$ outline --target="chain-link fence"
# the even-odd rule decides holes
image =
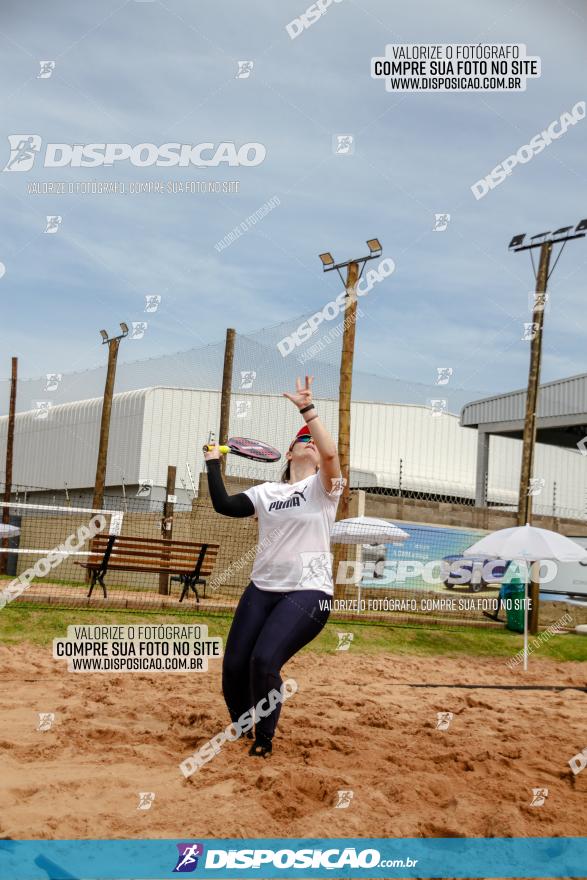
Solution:
[[[155,511],[148,499],[106,498],[101,511],[64,504],[10,502],[10,520],[2,537],[1,555],[4,572],[1,579],[3,602],[99,610],[116,609],[157,612],[231,614],[250,578],[259,543],[256,518],[233,519],[216,515],[204,490],[190,505],[176,504]],[[500,585],[507,576],[507,563],[462,555],[485,531],[395,520],[384,524],[398,533],[389,540],[372,541],[372,529],[356,523],[346,525],[345,543],[332,542],[331,553],[310,559],[300,552],[297,562],[300,579],[310,565],[318,589],[326,582],[321,577],[335,560],[337,581],[331,617],[390,624],[432,624],[445,628],[462,625],[499,626],[486,615],[497,611]]]

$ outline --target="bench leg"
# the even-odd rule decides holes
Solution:
[[[104,575],[102,574],[103,575],[98,574],[98,580],[102,588],[103,592],[103,598],[107,598],[107,595],[106,586],[104,582]]]
[[[92,594],[96,581],[96,572],[92,570],[91,577],[91,581],[89,591],[87,597],[88,598],[90,598]]]
[[[180,579],[183,586],[179,601],[182,602],[184,598],[189,597],[189,593],[190,587],[196,596],[196,601],[199,606],[199,595],[197,589],[189,575],[180,575]]]
[[[197,605],[199,606],[200,599],[197,587],[196,583],[190,583],[190,586],[192,590],[195,594],[196,600]]]

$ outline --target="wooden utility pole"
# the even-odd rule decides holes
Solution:
[[[220,408],[220,421],[218,445],[225,445],[228,439],[232,383],[235,340],[236,331],[232,328],[228,328],[226,334],[223,375]],[[226,456],[221,456],[220,463],[222,475],[224,476],[226,468]]]
[[[359,273],[359,262],[350,262],[347,271],[347,277],[345,285],[346,295],[352,301],[344,313],[344,327],[340,371],[338,446],[338,452],[342,476],[345,481],[337,512],[337,520],[348,518],[350,491],[350,446],[351,412],[352,378],[355,343],[355,332],[357,304],[356,289]]]
[[[350,444],[352,380],[355,340],[357,305],[357,287],[360,276],[367,262],[380,257],[382,252],[381,242],[376,237],[366,241],[370,253],[366,256],[336,263],[330,251],[318,254],[324,271],[337,271],[345,287],[347,302],[343,324],[343,336],[341,358],[339,392],[338,451],[343,487],[337,511],[337,520],[349,518],[350,500]],[[336,598],[346,593],[344,585],[337,586],[337,578],[339,563],[345,556],[344,545],[334,544],[333,577]],[[346,280],[342,277],[341,269],[347,268]]]
[[[176,466],[168,465],[166,489],[166,496],[163,508],[163,514],[161,526],[162,537],[166,540],[171,541],[173,532],[173,524],[174,502],[176,479]],[[159,594],[164,595],[169,595],[169,575],[162,573],[159,576]],[[162,561],[165,561],[165,551],[162,554]]]
[[[13,356],[11,370],[11,384],[9,410],[9,416],[7,430],[4,497],[3,499],[6,504],[2,509],[2,516],[1,520],[3,524],[9,524],[10,518],[10,509],[7,505],[11,500],[13,465],[14,436],[17,383],[18,359]],[[5,574],[7,565],[7,554],[3,551],[0,555],[0,574]],[[2,547],[4,551],[9,545],[8,539],[2,539]]]
[[[539,266],[536,281],[535,299],[532,318],[532,335],[522,453],[518,511],[518,526],[531,524],[532,516],[532,496],[530,492],[530,481],[532,477],[536,436],[536,414],[538,402],[544,317],[550,260],[552,249],[552,241],[546,241],[541,245]],[[530,605],[528,612],[528,626],[530,634],[537,634],[539,619],[540,586],[538,581],[531,577],[528,594]],[[531,565],[530,571],[534,572],[536,567]]]
[[[532,497],[529,493],[533,469],[534,450],[536,439],[536,415],[538,400],[544,315],[547,288],[550,272],[550,262],[553,245],[560,244],[561,248],[555,261],[553,269],[557,264],[563,249],[568,241],[587,237],[587,219],[583,219],[575,226],[560,227],[553,232],[544,232],[531,237],[528,244],[525,234],[514,235],[509,244],[509,249],[515,252],[530,251],[540,247],[540,261],[536,278],[535,299],[533,313],[533,334],[531,340],[531,349],[523,440],[518,509],[518,525],[522,527],[532,522]],[[533,565],[531,569],[529,596],[531,600],[529,619],[529,629],[532,634],[537,632],[539,620],[539,587],[538,576],[533,574],[538,567]]]
[[[339,399],[338,440],[338,452],[342,478],[344,480],[342,492],[337,510],[337,520],[348,519],[350,500],[350,445],[352,378],[355,343],[355,331],[357,304],[356,289],[359,273],[359,262],[349,262],[347,269],[347,276],[345,285],[346,295],[352,300],[344,312],[344,326],[341,357]],[[333,574],[335,598],[341,598],[347,593],[345,584],[337,585],[336,580],[340,562],[349,556],[347,545],[335,544],[333,558]]]
[[[93,502],[93,509],[102,509],[103,504],[106,470],[111,412],[116,370],[117,358],[121,336],[108,341],[108,363],[102,410],[97,464]]]
[[[542,343],[544,315],[552,242],[548,240],[541,245],[539,269],[537,274],[535,299],[532,319],[533,327],[531,347],[522,453],[518,513],[518,525],[522,526],[531,522],[532,512],[532,497],[529,493],[532,474],[536,434],[536,414],[539,389]]]

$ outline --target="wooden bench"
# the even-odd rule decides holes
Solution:
[[[182,585],[180,603],[188,595],[190,589],[194,592],[198,605],[200,600],[197,585],[204,584],[204,597],[206,578],[212,573],[220,544],[113,535],[98,535],[92,541],[90,554],[86,562],[75,562],[88,570],[92,574],[88,598],[91,597],[94,587],[98,582],[102,587],[104,598],[108,598],[104,578],[109,571],[125,571],[175,575]]]

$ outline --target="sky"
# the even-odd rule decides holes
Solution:
[[[322,274],[318,254],[329,249],[339,261],[367,254],[365,241],[377,235],[396,269],[361,301],[355,360],[356,370],[413,383],[433,384],[437,368],[449,366],[459,402],[524,386],[528,376],[529,342],[522,339],[534,277],[528,253],[508,253],[510,237],[573,225],[587,215],[585,156],[587,121],[581,120],[477,201],[470,187],[586,96],[584,42],[587,14],[583,0],[514,0],[389,3],[378,0],[332,2],[319,19],[292,40],[286,26],[307,9],[306,0],[210,4],[176,0],[37,3],[6,3],[0,25],[2,72],[0,79],[0,166],[10,161],[10,135],[38,134],[45,144],[259,143],[266,158],[256,166],[197,168],[134,167],[127,161],[94,168],[44,168],[38,156],[32,170],[0,172],[1,276],[0,378],[10,375],[10,356],[18,356],[21,378],[85,371],[105,363],[99,329],[115,334],[120,321],[149,323],[142,338],[123,340],[121,363],[169,355],[220,342],[228,326],[246,334],[320,311],[342,288],[335,272]],[[388,92],[382,80],[371,78],[371,58],[384,55],[386,44],[522,43],[541,60],[541,75],[516,92]],[[545,325],[542,378],[546,381],[586,371],[584,287],[587,240],[569,242],[552,276]],[[239,193],[129,193],[132,184],[239,180]],[[126,194],[30,193],[31,183],[86,183],[125,182]],[[332,147],[339,135],[352,135],[353,153],[340,155]],[[222,250],[214,246],[243,222],[247,231]],[[244,221],[273,198],[275,207],[253,226]],[[156,313],[145,314],[145,296],[162,297]],[[45,234],[48,215],[62,217],[57,233]],[[289,383],[302,368],[291,357],[284,375]],[[450,214],[446,230],[435,231],[435,214]],[[38,77],[44,61],[55,61],[51,76]],[[249,76],[237,76],[241,61],[253,61]],[[319,382],[320,360],[311,365]]]

